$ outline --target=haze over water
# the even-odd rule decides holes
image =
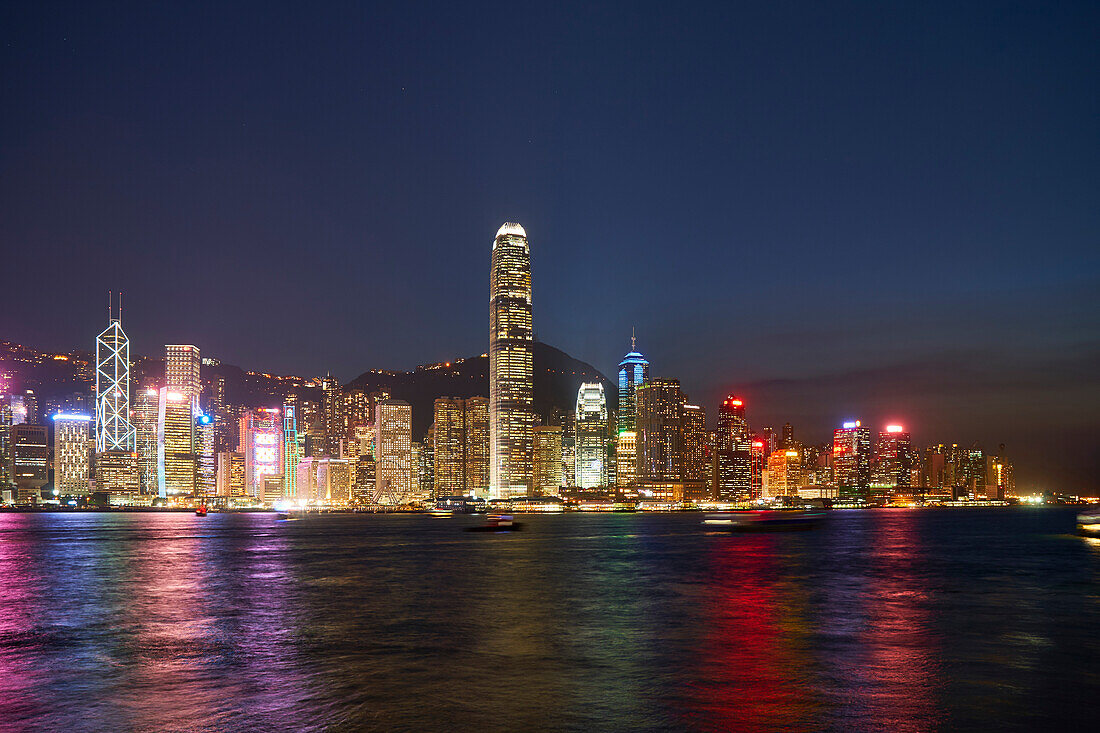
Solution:
[[[463,533],[478,518],[434,519],[418,515],[329,515],[282,523],[269,514],[0,514],[0,720],[5,730],[211,730],[215,729],[542,730],[926,730],[1091,725],[1099,693],[1100,545],[1073,535],[1073,510],[1047,509],[834,511],[823,528],[808,533],[735,536],[703,533],[700,514],[526,516],[527,531],[505,535]]]

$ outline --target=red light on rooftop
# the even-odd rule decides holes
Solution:
[[[904,431],[903,426],[899,425],[887,425],[886,428],[886,432],[891,433],[900,433]]]

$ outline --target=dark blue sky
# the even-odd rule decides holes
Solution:
[[[676,377],[709,412],[727,389],[747,395],[753,424],[793,422],[800,437],[817,440],[848,416],[908,423],[917,441],[1007,442],[1025,482],[1098,487],[1100,427],[1100,5],[1093,3],[663,3],[500,5],[402,3],[62,4],[44,2],[3,5],[0,136],[0,241],[4,250],[0,337],[50,349],[90,347],[104,320],[107,288],[126,291],[125,325],[138,352],[157,353],[164,342],[193,342],[229,363],[287,373],[335,373],[347,381],[369,367],[402,368],[486,350],[489,244],[502,220],[522,221],[532,244],[536,330],[540,338],[612,374],[634,325],[656,375]]]

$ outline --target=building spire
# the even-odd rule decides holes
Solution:
[[[632,325],[632,332],[631,343],[632,341],[631,352],[636,351],[636,346],[635,329]]]

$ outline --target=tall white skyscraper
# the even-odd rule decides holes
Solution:
[[[122,451],[133,452],[136,448],[136,429],[130,421],[130,374],[128,338],[122,328],[120,318],[113,318],[109,307],[109,323],[106,329],[98,335],[96,342],[96,367],[95,448],[97,453],[109,451]]]
[[[606,465],[608,430],[608,414],[605,395],[602,383],[582,383],[578,391],[576,406],[575,475],[576,485],[582,488],[590,488],[607,485],[607,470]]]
[[[490,497],[505,498],[527,495],[532,488],[533,472],[533,343],[530,252],[525,230],[520,224],[508,222],[500,227],[493,243],[490,278],[490,346],[489,350],[490,430]]]

